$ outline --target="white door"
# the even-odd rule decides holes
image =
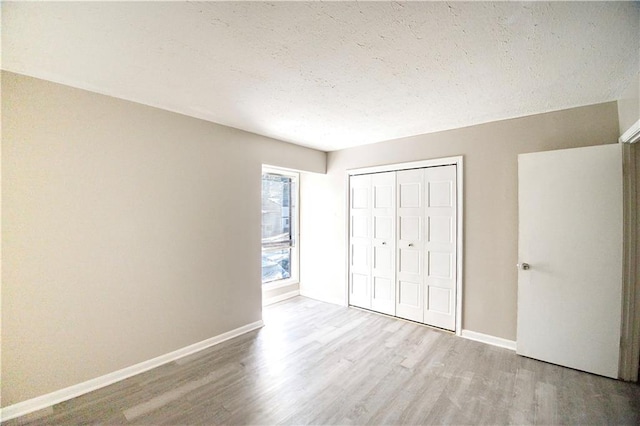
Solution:
[[[425,168],[425,257],[424,323],[449,330],[455,330],[456,307],[456,274],[457,270],[456,259],[456,165],[438,167]]]
[[[620,144],[519,155],[519,245],[517,354],[617,379],[620,340],[622,284],[623,216],[622,157]]]
[[[371,175],[361,175],[350,177],[350,242],[349,247],[350,251],[349,304],[356,306],[371,309],[371,254],[372,234]]]
[[[424,198],[424,169],[397,171],[397,274],[396,297],[396,316],[414,321],[423,322],[424,316],[424,290],[423,286],[424,278]]]
[[[372,222],[373,226],[372,247],[372,285],[371,308],[376,311],[390,315],[395,315],[395,254],[396,240],[395,233],[396,211],[396,172],[391,172],[371,174],[372,196]]]

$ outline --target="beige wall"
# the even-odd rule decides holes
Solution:
[[[261,319],[260,240],[260,163],[324,173],[327,154],[234,129],[145,106],[10,73],[2,73],[2,99],[2,405],[6,406],[100,376],[203,340]]]
[[[622,97],[618,101],[619,131],[620,135],[621,135],[640,119],[640,72],[637,76],[626,89]]]
[[[602,144],[616,142],[618,135],[617,104],[612,102],[601,104],[401,139],[328,153],[328,175],[304,175],[303,184],[302,241],[301,293],[323,300],[345,303],[346,293],[346,170],[356,168],[460,155],[464,155],[464,271],[463,328],[511,340],[516,339],[517,248],[517,155],[523,153]]]

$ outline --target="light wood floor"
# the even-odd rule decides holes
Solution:
[[[8,421],[6,425],[27,424],[298,424],[640,424],[640,387],[517,356],[511,351],[463,339],[447,333],[404,321],[298,297],[264,309],[266,327],[140,375],[25,417]]]

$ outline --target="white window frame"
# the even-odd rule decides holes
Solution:
[[[262,284],[262,290],[268,290],[275,289],[295,284],[299,284],[300,246],[300,231],[299,227],[300,221],[300,174],[296,171],[268,165],[262,165],[262,174],[267,173],[276,174],[289,177],[295,180],[295,195],[294,224],[294,245],[291,250],[291,276],[290,278],[273,281],[268,283]]]

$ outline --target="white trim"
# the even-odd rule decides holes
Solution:
[[[463,255],[464,252],[463,247],[463,219],[464,215],[463,202],[463,177],[463,156],[455,157],[456,162],[457,198],[457,238],[456,247],[457,265],[456,294],[456,314],[455,331],[456,335],[460,336],[462,332],[462,318],[463,300],[462,296],[463,288],[463,266],[464,262]]]
[[[460,336],[467,339],[491,345],[507,349],[514,351],[516,350],[516,342],[514,341],[485,334],[464,329],[461,333]]]
[[[344,240],[345,254],[344,258],[345,270],[344,268],[345,276],[344,297],[342,305],[349,307],[350,272],[350,268],[351,250],[350,246],[351,224],[350,215],[351,213],[350,208],[351,186],[350,179],[351,175],[348,170],[345,176],[345,186],[344,197],[345,225]]]
[[[104,387],[144,372],[231,339],[264,326],[264,322],[260,320],[219,335],[154,358],[75,385],[5,407],[0,410],[0,419],[4,421],[25,415],[54,405]]]
[[[430,159],[410,162],[384,165],[363,168],[351,169],[346,171],[348,176],[355,175],[377,173],[402,170],[439,166],[461,164],[463,156],[456,156],[454,157],[450,157],[434,159]]]
[[[621,135],[619,139],[619,143],[635,143],[640,141],[640,120],[638,120],[626,131]]]
[[[273,304],[298,296],[300,294],[299,290],[295,290],[290,292],[289,292],[275,296],[265,299],[263,299],[263,303],[262,304],[263,306],[267,306]]]
[[[464,216],[463,205],[463,180],[464,176],[463,171],[463,156],[450,157],[431,159],[402,163],[376,166],[363,168],[351,169],[346,171],[345,182],[346,191],[345,192],[345,233],[346,273],[345,300],[348,307],[349,283],[349,239],[350,231],[349,208],[350,176],[365,174],[421,168],[451,165],[456,165],[457,195],[457,245],[456,249],[457,265],[456,290],[456,311],[455,334],[460,336],[462,332],[463,272],[463,266],[464,262],[463,255],[463,220]]]
[[[304,291],[300,290],[300,295],[307,298],[322,302],[347,307],[346,299],[330,298],[325,297]]]

